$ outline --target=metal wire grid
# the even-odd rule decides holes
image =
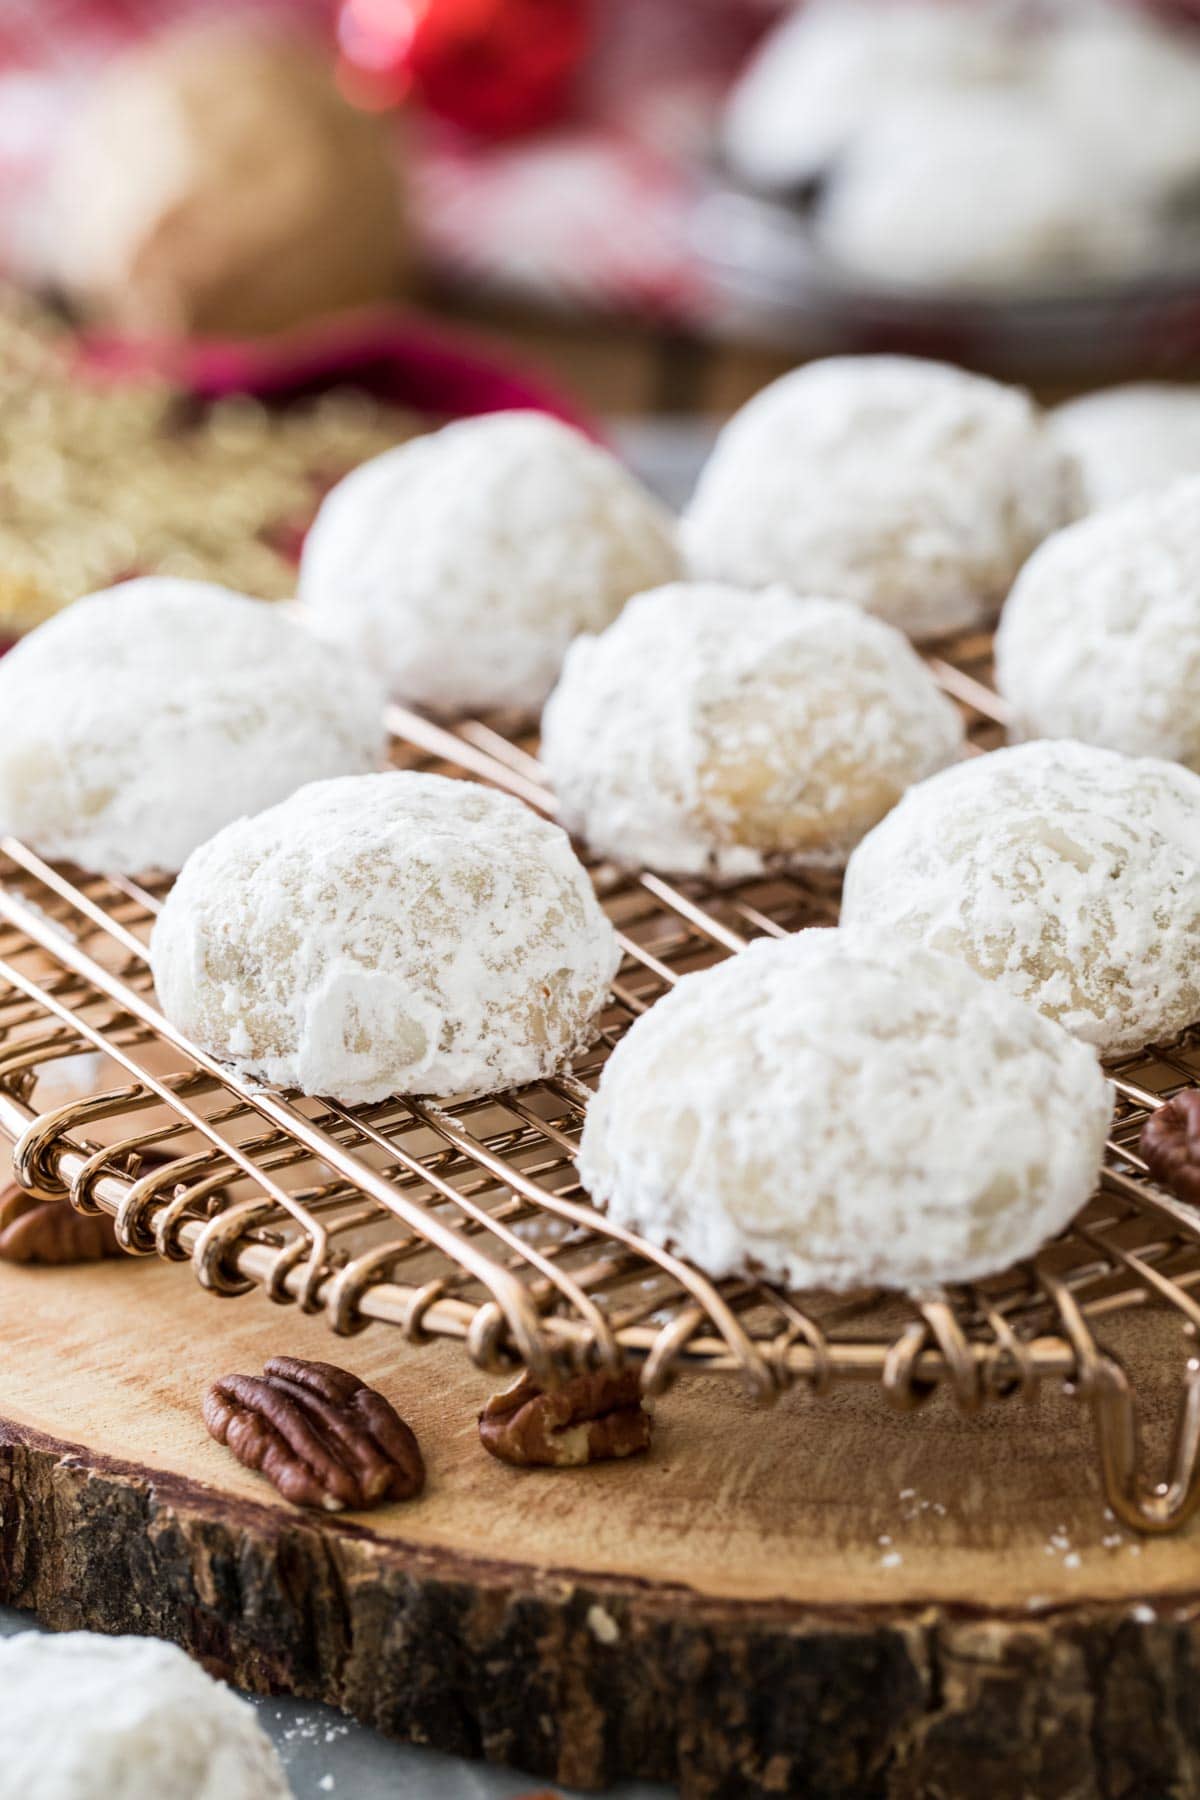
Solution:
[[[145,946],[165,888],[52,868],[16,840],[0,840],[0,1128],[13,1142],[17,1176],[33,1193],[112,1213],[127,1250],[190,1262],[204,1287],[228,1296],[258,1285],[350,1334],[375,1320],[399,1327],[409,1339],[461,1338],[477,1365],[498,1371],[520,1361],[548,1382],[570,1367],[640,1358],[645,1389],[654,1393],[683,1371],[737,1372],[762,1400],[799,1380],[819,1395],[841,1380],[879,1381],[895,1406],[909,1409],[945,1383],[963,1409],[1035,1390],[1048,1377],[1072,1382],[1093,1410],[1108,1499],[1125,1520],[1141,1530],[1174,1529],[1200,1500],[1200,1365],[1185,1355],[1200,1323],[1200,1228],[1192,1211],[1148,1182],[1135,1145],[1149,1108],[1200,1077],[1200,1030],[1114,1067],[1120,1105],[1100,1190],[1075,1225],[1032,1262],[989,1281],[921,1295],[792,1296],[753,1280],[715,1282],[593,1212],[575,1177],[574,1154],[588,1099],[613,1043],[680,975],[735,953],[753,938],[836,921],[837,883],[780,872],[721,889],[595,866],[593,877],[625,950],[596,1046],[571,1072],[498,1097],[447,1105],[400,1099],[354,1109],[251,1089],[182,1038],[156,1011]],[[1142,1475],[1133,1384],[1097,1334],[1112,1313],[1147,1304],[1161,1306],[1180,1328],[1181,1409],[1168,1482],[1151,1487]],[[395,763],[490,782],[549,808],[534,743],[502,718],[446,728],[394,707]],[[1003,737],[1002,705],[989,687],[990,640],[977,635],[930,660],[937,677],[964,708],[973,748],[989,748]]]

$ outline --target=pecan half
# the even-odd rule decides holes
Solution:
[[[66,1200],[44,1201],[31,1196],[13,1182],[0,1187],[0,1260],[16,1263],[63,1266],[125,1256],[117,1238],[114,1221],[108,1213],[84,1214],[76,1211]],[[114,1165],[132,1179],[175,1160],[175,1156],[153,1145],[132,1151],[114,1152]]]
[[[267,1360],[262,1377],[232,1374],[212,1383],[203,1398],[203,1417],[211,1436],[228,1447],[243,1464],[264,1474],[284,1497],[295,1504],[328,1510],[361,1509],[417,1495],[425,1484],[424,1462],[414,1434],[386,1399],[349,1372],[327,1363],[280,1356]]]
[[[59,1266],[91,1262],[123,1255],[116,1237],[113,1219],[107,1214],[81,1214],[65,1200],[41,1201],[13,1183],[0,1188],[0,1260],[17,1264]]]
[[[1189,1203],[1200,1206],[1200,1090],[1186,1090],[1176,1095],[1151,1115],[1142,1128],[1139,1149],[1156,1181]]]
[[[490,1398],[478,1419],[482,1445],[495,1457],[512,1465],[566,1467],[632,1456],[650,1447],[651,1417],[643,1408],[636,1369],[617,1373],[591,1372],[572,1378],[556,1389],[544,1392],[526,1371],[512,1387]]]

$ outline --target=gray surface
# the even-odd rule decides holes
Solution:
[[[251,1698],[265,1728],[278,1749],[297,1800],[405,1800],[510,1800],[548,1787],[552,1793],[570,1794],[541,1779],[398,1744],[352,1722],[332,1708],[292,1700]],[[612,1800],[660,1800],[673,1790],[644,1784],[623,1784],[608,1791]],[[0,1606],[0,1637],[38,1628],[31,1616]]]

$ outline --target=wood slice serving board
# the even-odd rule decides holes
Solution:
[[[897,1416],[874,1389],[818,1401],[797,1391],[765,1414],[719,1377],[684,1381],[657,1406],[656,1443],[648,1459],[575,1471],[522,1473],[495,1463],[479,1449],[473,1416],[492,1385],[451,1344],[415,1349],[382,1327],[339,1343],[321,1323],[253,1296],[216,1301],[178,1267],[117,1263],[56,1272],[0,1267],[0,1598],[34,1610],[50,1625],[169,1636],[241,1685],[326,1699],[387,1732],[591,1787],[630,1773],[677,1781],[686,1796],[1022,1797],[1179,1797],[1200,1793],[1200,1533],[1141,1541],[1106,1516],[1083,1410],[1057,1393],[965,1420],[939,1399],[917,1416]],[[340,1361],[386,1392],[421,1436],[431,1478],[419,1502],[341,1521],[295,1511],[205,1436],[198,1409],[203,1384],[227,1370],[256,1371],[278,1351]],[[1147,1365],[1139,1383],[1152,1413],[1172,1407],[1179,1345],[1143,1317],[1124,1325],[1122,1351]]]

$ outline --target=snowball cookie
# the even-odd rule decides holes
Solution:
[[[557,677],[566,648],[576,634],[608,625],[633,593],[673,578],[680,571],[674,526],[667,512],[605,451],[571,428],[540,413],[513,411],[457,422],[373,459],[343,479],[325,499],[304,547],[299,589],[321,632],[359,651],[386,674],[396,695],[446,714],[500,707],[538,708]]]
[[[291,1791],[273,1748],[249,1704],[209,1676],[176,1646],[136,1636],[113,1637],[81,1631],[50,1636],[27,1631],[0,1641],[0,1722],[5,1744],[0,1792],[24,1800],[288,1800]]]
[[[157,920],[150,955],[160,1003],[171,1022],[245,1076],[356,1104],[407,1092],[441,1096],[493,1092],[547,1075],[588,1042],[619,960],[616,938],[564,833],[513,798],[462,780],[395,772],[312,784],[272,810],[229,826],[191,856]]]
[[[615,1221],[689,1258],[714,1277],[760,1272],[793,1288],[918,1287],[984,1276],[1028,1255],[1070,1221],[1092,1191],[1112,1111],[1112,1096],[1093,1051],[960,963],[880,934],[810,929],[781,940],[761,941],[714,969],[687,976],[633,1026],[610,1058],[585,1122],[579,1166],[582,1183]]]
[[[722,429],[684,521],[685,550],[696,575],[758,587],[780,580],[796,590],[849,600],[922,640],[972,626],[995,613],[1017,570],[1037,543],[1078,511],[1074,468],[1046,431],[1043,417],[1025,393],[940,363],[892,356],[831,358],[793,371],[762,390]]]
[[[841,918],[846,925],[878,927],[964,960],[1107,1054],[1130,1051],[1177,1032],[1200,1017],[1200,777],[1175,765],[1061,740],[1001,750],[942,772],[914,788],[856,850],[847,870]]]
[[[991,92],[917,100],[890,109],[862,133],[832,174],[815,216],[815,235],[827,254],[843,267],[887,288],[980,289],[1046,288],[1142,268],[1154,261],[1156,232],[1145,205],[1112,180],[1097,181],[1093,161],[1058,118],[1035,99],[1021,93]]]
[[[1184,384],[1136,383],[1103,390],[1060,405],[1048,415],[1054,437],[1075,460],[1082,476],[1085,500],[1090,509],[1097,509],[1168,485],[1190,474],[1200,475],[1200,388]]]
[[[1013,710],[1009,733],[1015,738],[1076,738],[1136,755],[1156,755],[1200,767],[1200,475],[1095,514],[1048,539],[1022,571],[1003,610],[996,642],[996,685]]]
[[[757,593],[720,585],[680,583],[637,597],[605,633],[575,641],[544,716],[542,750],[564,824],[599,853],[626,864],[677,874],[709,873],[728,879],[760,872],[771,858],[838,864],[910,785],[955,759],[964,741],[960,716],[901,633],[842,602],[799,598],[780,586]]]
[[[749,184],[766,190],[788,192],[810,183],[887,105],[904,98],[977,85],[1009,74],[1017,55],[1017,40],[986,7],[956,8],[937,0],[900,0],[884,7],[861,0],[821,0],[793,11],[764,39],[731,93],[723,124],[724,150],[731,167]]]
[[[267,604],[206,583],[157,577],[134,580],[83,599],[27,636],[0,664],[0,826],[48,856],[111,872],[176,871],[194,848],[235,817],[270,805],[315,778],[366,771],[384,757],[383,690],[369,670],[318,641]]]

